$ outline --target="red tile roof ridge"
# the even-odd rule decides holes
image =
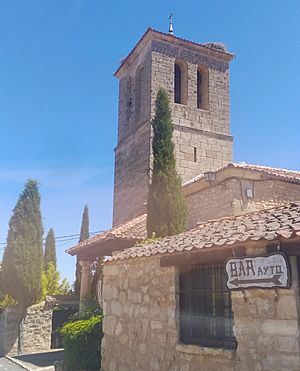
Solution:
[[[201,250],[205,248],[230,246],[237,243],[244,243],[247,241],[256,241],[263,240],[267,241],[284,240],[296,237],[300,237],[300,201],[292,201],[275,207],[237,216],[221,218],[215,221],[205,222],[191,230],[146,244],[140,244],[124,250],[119,253],[113,255],[110,261],[115,260],[121,260],[139,257],[147,257],[155,255],[170,254],[177,252],[196,250]]]
[[[269,207],[258,210],[254,210],[238,215],[233,215],[225,216],[220,218],[210,219],[204,222],[198,222],[196,227],[193,229],[195,229],[205,224],[209,224],[226,220],[230,220],[234,219],[235,220],[243,218],[246,216],[250,216],[254,214],[261,214],[264,212],[271,212],[275,209],[280,209],[280,207],[285,207],[291,204],[295,203],[300,205],[300,200],[298,201],[283,201],[279,204],[275,206],[274,205]]]
[[[140,236],[137,232],[135,236],[135,230],[131,231],[135,226],[140,226],[142,222],[146,221],[146,214],[142,214],[128,221],[115,226],[110,229],[89,238],[79,243],[72,247],[67,249],[66,252],[72,255],[86,247],[95,243],[111,239],[115,239],[119,238],[124,239],[133,239],[142,240],[146,236]],[[129,230],[131,235],[125,235]]]
[[[247,168],[257,170],[262,170],[274,172],[272,171],[278,171],[289,174],[293,174],[299,176],[300,178],[300,171],[283,168],[273,167],[264,165],[250,164],[242,162],[238,163],[232,163],[233,166],[239,168]]]
[[[300,171],[296,170],[291,170],[283,168],[278,168],[262,165],[250,164],[243,162],[238,163],[230,162],[230,163],[211,172],[216,173],[216,174],[228,168],[237,168],[249,170],[262,172],[281,178],[286,179],[286,178],[298,180],[300,181]],[[187,181],[183,185],[183,187],[186,187],[201,180],[205,178],[205,173],[202,173]]]

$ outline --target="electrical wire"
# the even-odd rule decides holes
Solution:
[[[80,237],[80,234],[72,234],[68,235],[64,235],[55,237],[55,240],[57,243],[56,247],[58,247],[66,245],[67,243],[77,239]],[[104,230],[100,230],[98,231],[94,231],[89,233],[89,237],[104,232]],[[5,242],[0,242],[0,245],[3,245],[1,246],[6,246],[7,243]],[[0,250],[1,251],[5,250],[5,247],[3,247],[0,246]],[[45,240],[47,239],[43,238],[43,242],[45,242]]]

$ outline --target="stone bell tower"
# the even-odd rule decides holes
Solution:
[[[113,225],[125,222],[145,212],[150,175],[151,159],[151,119],[154,114],[155,100],[158,89],[163,86],[169,94],[174,128],[175,153],[177,169],[184,182],[204,172],[217,169],[232,161],[232,138],[230,130],[229,77],[229,63],[235,56],[228,52],[222,44],[218,43],[199,44],[176,37],[172,35],[159,32],[149,28],[126,58],[122,62],[115,75],[119,80],[119,104],[118,139],[115,151],[114,198]]]

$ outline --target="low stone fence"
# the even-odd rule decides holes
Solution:
[[[53,309],[46,306],[44,301],[40,303],[27,308],[26,313],[21,325],[21,353],[25,354],[50,350],[51,346],[52,318]]]
[[[12,306],[7,308],[0,313],[0,355],[13,355],[31,353],[50,350],[51,346],[52,318],[53,309],[45,306],[45,302],[41,302],[26,309],[25,311],[18,306]]]

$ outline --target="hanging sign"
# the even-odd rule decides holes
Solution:
[[[235,258],[231,258],[226,262],[227,286],[230,289],[262,288],[288,288],[290,285],[290,275],[289,266],[286,257],[280,253],[274,253],[266,256],[262,256]]]

